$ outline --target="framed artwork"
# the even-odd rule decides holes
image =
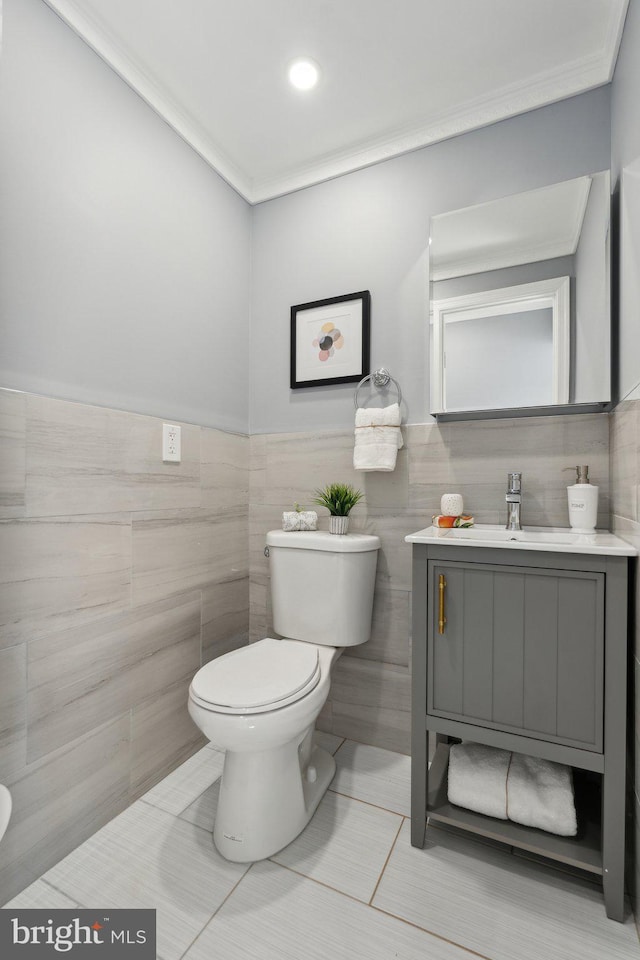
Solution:
[[[370,333],[370,291],[362,291],[354,293],[291,306],[291,332],[290,385],[292,389],[344,383],[357,382],[369,373]]]

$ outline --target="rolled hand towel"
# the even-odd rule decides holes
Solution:
[[[563,836],[574,836],[577,831],[577,823],[571,769],[566,765],[520,754],[514,753],[508,775],[507,785],[508,807],[508,817],[515,822],[548,831]]]
[[[289,532],[298,531],[313,531],[317,530],[317,521],[318,519],[316,511],[284,511],[282,519],[282,529]]]
[[[395,403],[383,408],[357,408],[355,422],[354,469],[365,471],[382,471],[389,472],[395,469],[398,449],[402,448],[403,442],[400,427],[401,420],[399,404]]]
[[[452,744],[449,751],[448,790],[448,798],[451,803],[470,809],[483,814],[505,820],[508,819],[506,785],[511,753],[508,751],[473,743]]]

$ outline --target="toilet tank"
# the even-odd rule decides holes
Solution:
[[[273,622],[274,630],[284,637],[330,646],[344,647],[362,644],[370,638],[377,557],[380,541],[377,536],[361,534],[333,535],[327,532],[287,532],[276,530],[267,534],[266,542],[269,550]]]

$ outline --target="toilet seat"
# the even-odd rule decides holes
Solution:
[[[318,684],[320,677],[318,651],[315,646],[294,640],[266,638],[226,654],[203,666],[196,674],[191,684],[190,697],[203,708],[226,714],[257,714],[280,708],[303,698]]]

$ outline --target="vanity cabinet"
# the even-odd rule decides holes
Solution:
[[[614,919],[623,920],[625,802],[628,567],[633,549],[619,540],[625,555],[489,547],[441,540],[423,531],[408,538],[413,544],[412,651],[412,844],[423,847],[427,819],[452,825],[580,868],[602,876],[607,915]],[[487,817],[447,802],[448,743],[453,739],[476,742],[568,764],[573,768],[579,833],[569,838]],[[436,749],[429,769],[429,732],[433,733]]]

